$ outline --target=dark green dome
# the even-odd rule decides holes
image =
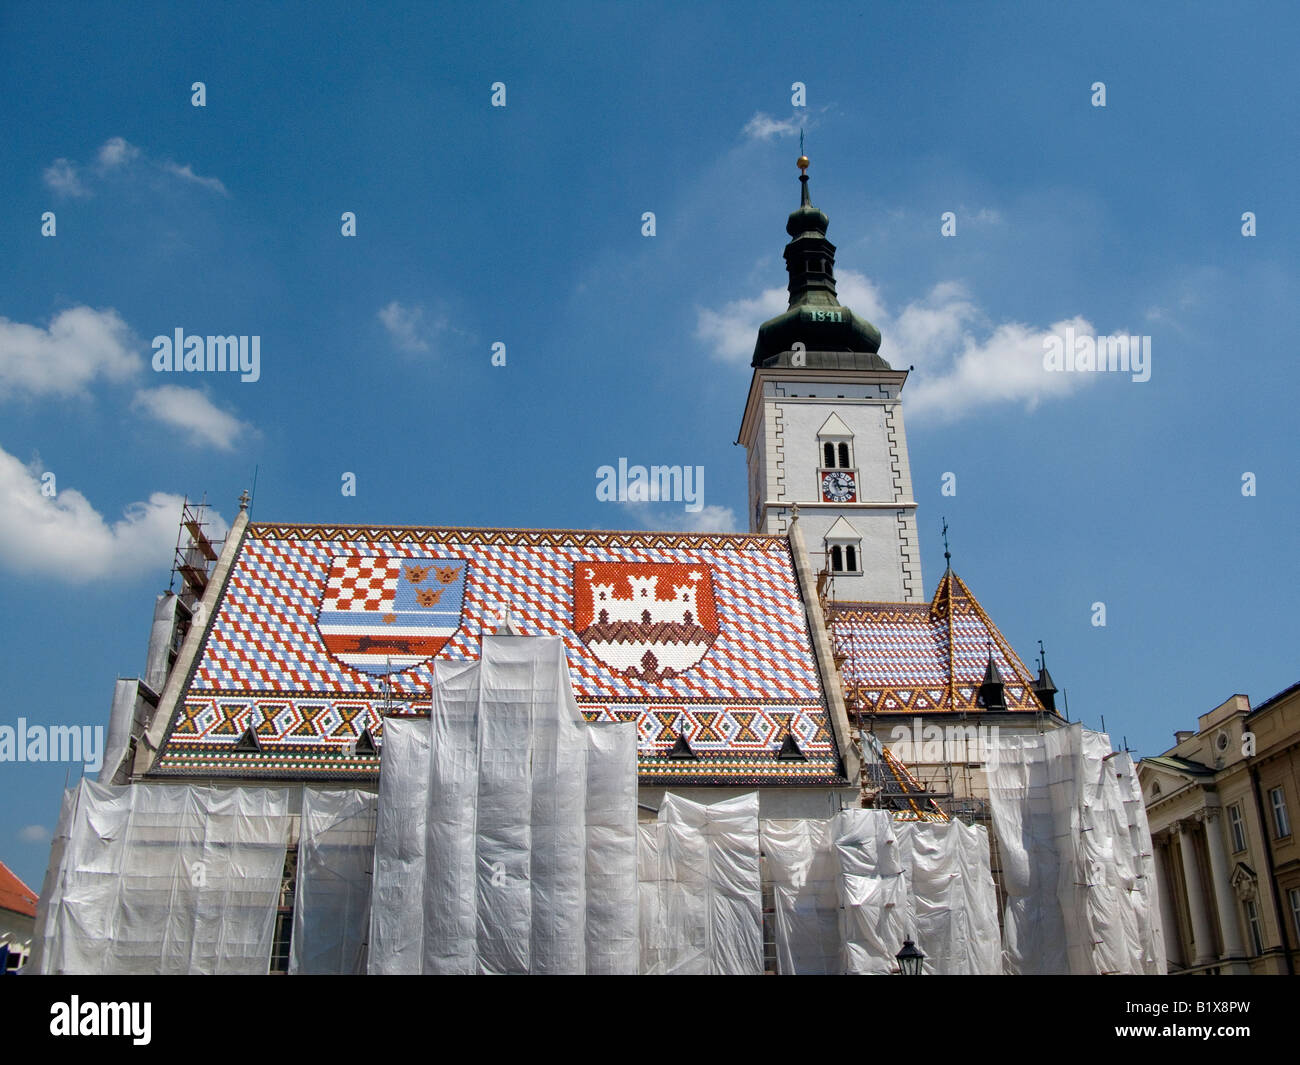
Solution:
[[[795,344],[802,344],[803,367],[813,369],[891,369],[888,363],[878,355],[882,335],[873,325],[838,302],[833,272],[835,247],[826,237],[829,221],[827,215],[810,203],[807,173],[801,174],[801,206],[789,215],[786,230],[791,238],[784,251],[789,280],[789,309],[760,326],[751,366],[758,367],[791,366]]]

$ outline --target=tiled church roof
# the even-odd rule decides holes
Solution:
[[[481,634],[493,632],[508,608],[514,632],[564,638],[578,704],[589,720],[636,720],[640,734],[640,780],[650,784],[844,784],[788,540],[777,536],[439,528],[294,526],[259,523],[247,526],[151,775],[365,780],[377,773],[378,757],[353,750],[364,727],[382,742],[382,715],[428,713],[434,662],[477,658]],[[775,759],[788,728],[807,761]],[[669,760],[680,728],[699,760]],[[259,750],[239,741],[251,727]]]
[[[1005,683],[1006,708],[1011,712],[1039,712],[1043,709],[1033,691],[1033,677],[961,579],[949,570],[943,577],[930,603],[840,602],[833,606],[828,620],[846,689],[846,702],[850,713],[931,713],[941,711],[984,711],[975,703],[991,652]]]

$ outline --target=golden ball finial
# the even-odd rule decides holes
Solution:
[[[810,164],[809,158],[805,155],[801,155],[797,161],[798,168],[802,171],[806,171]]]

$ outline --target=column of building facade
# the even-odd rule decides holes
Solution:
[[[1224,958],[1241,959],[1245,955],[1234,903],[1235,895],[1230,883],[1227,858],[1222,835],[1222,808],[1218,806],[1208,806],[1198,816],[1204,823],[1210,863],[1212,886],[1215,900]]]
[[[1153,846],[1156,850],[1154,863],[1167,959],[1170,964],[1185,965],[1185,954],[1182,944],[1181,927],[1172,890],[1175,874],[1172,855],[1172,835],[1167,829],[1152,834]]]
[[[1185,819],[1178,821],[1177,826],[1188,902],[1192,923],[1195,958],[1193,965],[1199,966],[1213,963],[1216,959],[1208,912],[1202,880],[1195,856],[1195,834],[1197,826],[1195,820]]]

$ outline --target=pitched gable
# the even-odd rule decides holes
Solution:
[[[832,606],[830,624],[845,683],[849,710],[862,713],[928,713],[940,711],[983,711],[975,703],[991,652],[1005,683],[1007,711],[1042,712],[1042,707],[1032,690],[1033,677],[959,576],[950,572],[944,575],[930,603],[842,602]]]

